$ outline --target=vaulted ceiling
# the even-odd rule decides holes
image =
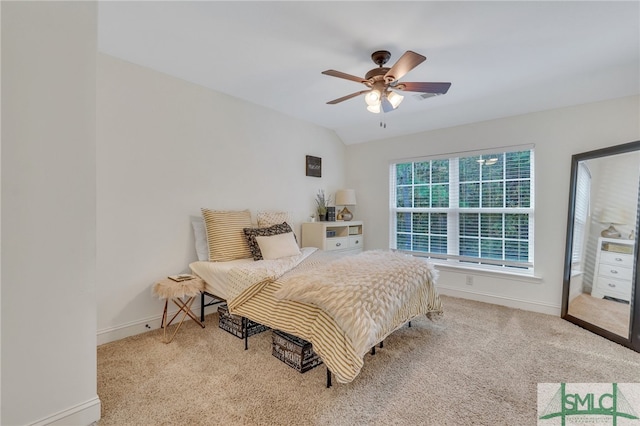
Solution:
[[[109,54],[336,131],[345,143],[350,144],[525,113],[640,94],[640,1],[565,1],[367,2],[172,1],[111,2],[99,4],[99,50]],[[366,88],[363,84],[320,74],[324,70],[333,69],[361,77],[375,66],[369,55],[376,50],[390,50],[389,67],[408,49],[426,56],[427,60],[408,73],[401,81],[452,82],[447,95],[422,99],[415,93],[405,92],[405,99],[396,110],[383,115],[367,112],[363,95],[332,106],[325,102]],[[383,117],[387,128],[379,127]]]

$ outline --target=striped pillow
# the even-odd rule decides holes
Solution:
[[[238,259],[251,258],[252,256],[245,238],[243,231],[244,228],[251,227],[251,214],[249,210],[239,211],[217,211],[202,208],[201,209],[206,228],[209,251],[209,261],[216,262],[229,261]]]

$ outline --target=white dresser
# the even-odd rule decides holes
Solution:
[[[605,296],[630,302],[633,277],[634,249],[634,240],[629,240],[606,238],[599,238],[596,256],[596,263],[594,273],[594,279],[592,293],[592,297],[604,298]]]
[[[360,253],[363,249],[363,221],[334,221],[332,222],[307,222],[302,224],[301,237],[301,243],[302,247],[316,247],[323,250],[330,251],[341,251],[347,253]]]

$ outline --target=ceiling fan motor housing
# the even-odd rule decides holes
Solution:
[[[389,70],[390,68],[385,67],[381,67],[379,68],[375,68],[371,70],[365,75],[365,79],[370,81],[381,80],[383,79],[385,75]]]
[[[384,76],[388,72],[390,68],[382,66],[387,63],[391,56],[390,52],[385,50],[380,50],[372,53],[371,56],[372,61],[380,67],[371,70],[365,75],[365,79],[372,83],[367,85],[370,87],[377,81],[383,80]]]

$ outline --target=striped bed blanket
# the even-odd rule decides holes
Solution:
[[[432,315],[442,313],[442,305],[435,287],[436,272],[427,260],[389,251],[366,251],[357,255],[347,256],[311,249],[303,249],[301,255],[274,261],[262,261],[235,268],[230,273],[230,295],[227,300],[230,312],[282,331],[298,336],[312,343],[314,350],[340,383],[348,383],[358,375],[363,365],[364,355],[375,345],[408,321],[420,314]]]

